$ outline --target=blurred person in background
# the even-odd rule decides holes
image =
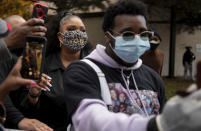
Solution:
[[[192,47],[190,46],[186,46],[186,48],[185,46],[186,50],[184,54],[183,55],[183,59],[182,63],[183,61],[184,71],[184,79],[187,79],[187,74],[189,70],[190,79],[193,80],[194,80],[193,74],[193,70],[192,63],[195,59],[196,58],[193,52],[191,51]]]
[[[18,26],[26,22],[26,20],[22,17],[18,15],[13,15],[6,17],[4,20],[13,28],[16,26]],[[17,56],[17,57],[21,56],[23,51],[23,47],[20,48],[12,49],[11,52],[13,54]]]
[[[157,47],[160,45],[160,44],[162,40],[159,34],[159,33],[152,29],[153,30],[149,30],[153,32],[153,35],[150,41],[150,49],[144,53],[141,57],[141,58],[143,62],[143,64],[147,65],[148,66],[154,70],[160,75],[161,75],[162,71],[164,56],[164,52]]]

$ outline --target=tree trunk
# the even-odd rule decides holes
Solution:
[[[169,57],[169,77],[172,78],[174,77],[174,72],[175,58],[175,54],[176,38],[176,13],[175,9],[176,10],[175,6],[172,6],[171,9],[171,13],[170,28],[170,42]]]

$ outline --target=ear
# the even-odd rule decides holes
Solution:
[[[113,47],[115,46],[115,39],[109,31],[105,32],[106,45],[107,44],[111,44],[112,48]]]
[[[63,38],[61,32],[59,32],[58,31],[57,36],[59,40],[59,41],[63,41]]]

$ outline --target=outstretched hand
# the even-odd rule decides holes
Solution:
[[[0,101],[3,101],[6,96],[10,90],[11,91],[16,90],[18,88],[22,86],[32,85],[36,85],[36,82],[35,82],[31,80],[22,78],[20,73],[22,61],[22,57],[20,57],[15,65],[5,80],[0,86],[1,93],[0,94]]]

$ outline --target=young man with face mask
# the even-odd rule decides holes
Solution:
[[[121,1],[112,6],[106,11],[103,24],[103,30],[105,33],[106,43],[106,47],[101,45],[97,45],[95,50],[89,55],[85,58],[93,62],[101,69],[105,76],[109,89],[113,89],[109,86],[113,84],[113,87],[116,91],[119,97],[121,93],[125,94],[125,98],[123,102],[118,98],[118,100],[111,102],[114,104],[110,105],[110,111],[115,112],[120,112],[120,105],[125,105],[125,110],[123,111],[127,114],[141,114],[141,115],[149,118],[150,115],[154,115],[152,112],[153,109],[157,108],[157,114],[161,111],[165,102],[165,90],[163,82],[159,75],[154,71],[148,67],[142,64],[142,60],[139,58],[145,51],[149,50],[150,46],[149,41],[153,34],[152,32],[147,30],[146,21],[146,9],[143,3],[139,2],[135,2],[131,1]],[[73,62],[67,69],[64,75],[64,83],[66,102],[68,110],[67,109],[69,119],[79,119],[77,118],[72,118],[77,108],[80,108],[80,102],[82,103],[85,99],[91,98],[88,104],[95,103],[99,102],[102,106],[104,102],[103,103],[101,96],[100,82],[98,78],[96,73],[90,66],[80,60],[79,62]],[[139,99],[142,106],[138,105],[136,101],[137,97]],[[142,123],[142,126],[145,126],[145,123]],[[90,129],[86,126],[86,130]],[[147,103],[148,100],[151,103]],[[146,107],[147,104],[150,107]],[[99,110],[98,108],[94,110]]]
[[[142,64],[142,62],[139,58],[150,46],[149,41],[152,33],[147,32],[146,21],[146,8],[144,4],[138,1],[130,0],[120,0],[119,2],[109,7],[105,14],[103,27],[106,37],[106,47],[99,45],[96,48],[92,53],[83,60],[71,63],[64,73],[64,94],[68,113],[67,118],[71,120],[75,131],[156,131],[179,131],[200,130],[201,127],[199,121],[201,117],[201,90],[185,98],[178,96],[175,97],[168,102],[163,110],[162,114],[154,116],[153,113],[158,114],[159,110],[161,110],[165,101],[164,85],[159,75],[153,70]],[[117,100],[111,98],[110,91],[115,89],[117,96]],[[123,101],[119,101],[119,94],[124,92],[125,96]],[[123,112],[120,112],[120,107],[124,106]],[[95,63],[95,67],[91,62]],[[135,101],[139,98],[139,102]],[[149,105],[153,105],[150,108]]]
[[[157,32],[153,30],[151,30],[154,34],[151,39],[150,42],[150,49],[144,53],[141,57],[142,61],[144,62],[142,63],[150,67],[154,70],[155,70],[160,76],[162,72],[163,62],[164,56],[164,52],[157,47],[160,45],[160,44],[162,40],[158,32]]]

